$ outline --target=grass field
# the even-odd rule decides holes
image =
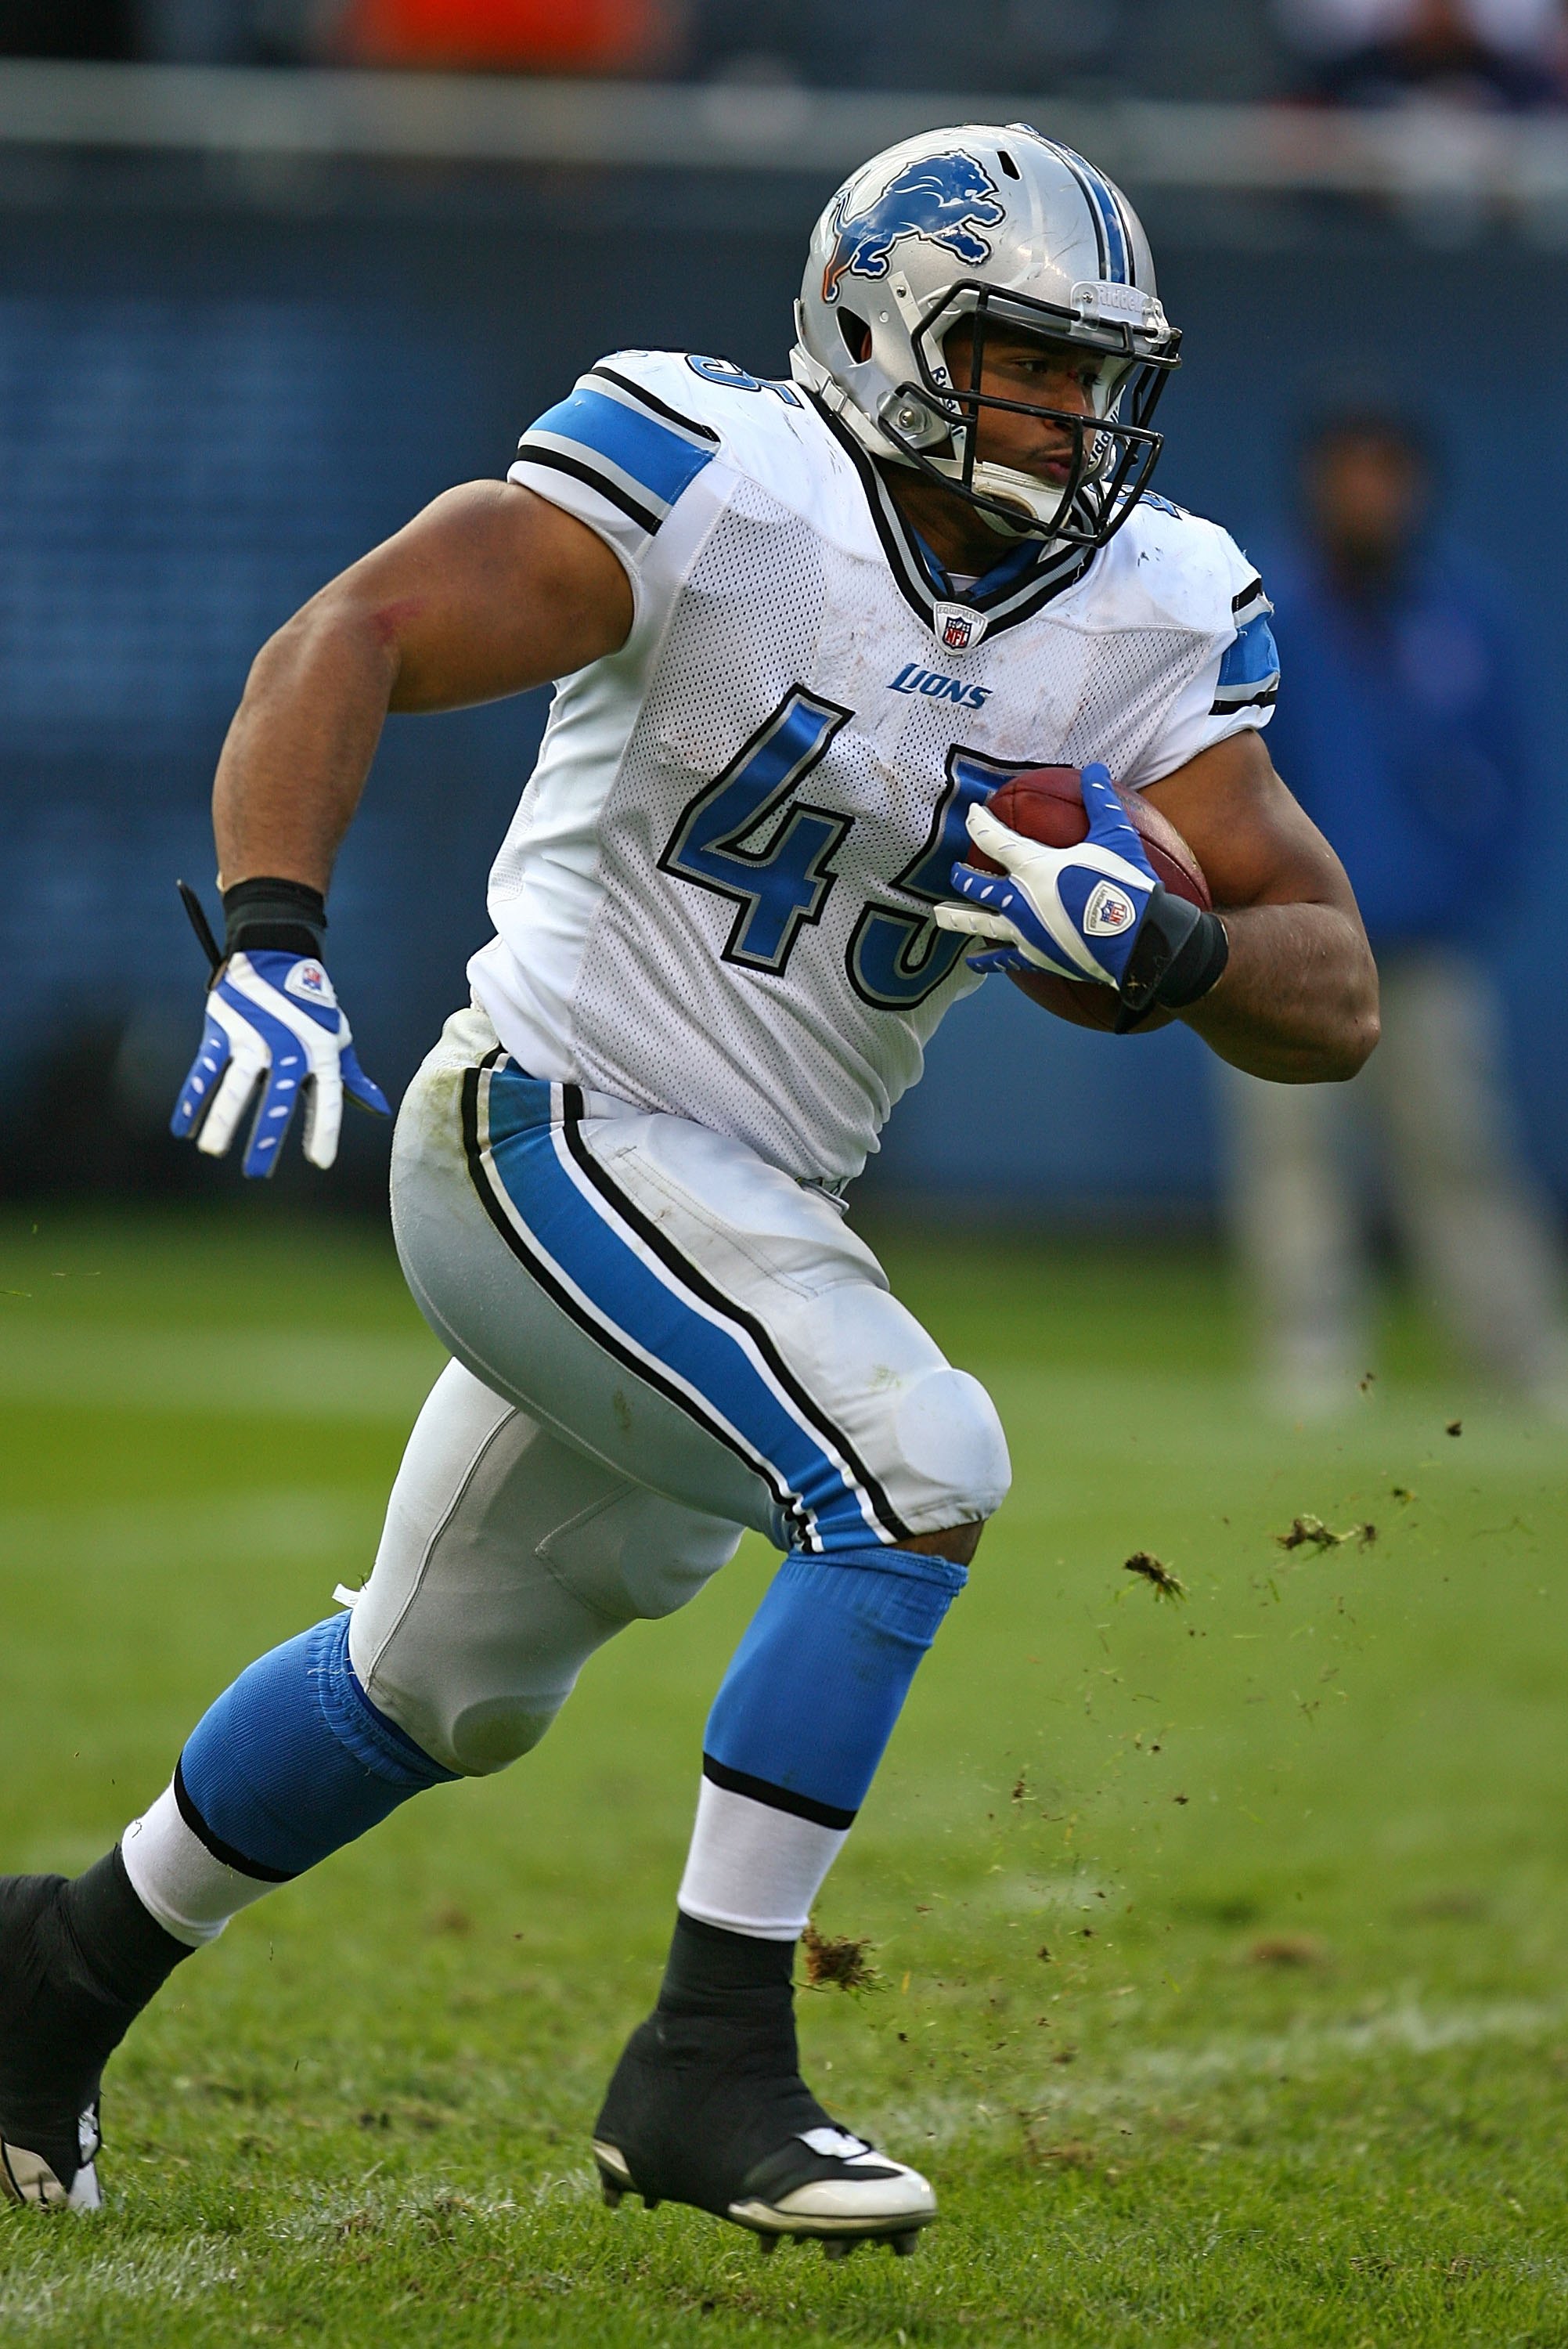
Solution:
[[[758,1543],[676,1621],[634,1629],[599,1658],[540,1752],[498,1781],[440,1789],[247,1916],[184,1970],[110,2067],[101,2220],[0,2220],[0,2342],[15,2344],[1568,2344],[1568,2229],[1560,2120],[1568,2083],[1568,1810],[1564,1804],[1564,1437],[1487,1404],[1398,1321],[1380,1376],[1343,1427],[1281,1434],[1248,1404],[1233,1315],[1208,1261],[915,1237],[886,1247],[901,1291],[997,1397],[1015,1452],[1016,1492],[921,1679],[862,1820],[821,1902],[822,1930],[872,1939],[878,1986],[802,1998],[807,2067],[830,2106],[932,2172],[945,2214],[915,2259],[758,2256],[746,2237],[691,2213],[600,2207],[585,2141],[607,2067],[655,1988],[709,1694],[770,1568]],[[203,1703],[251,1656],[329,1610],[334,1585],[363,1578],[407,1421],[438,1361],[378,1235],[247,1220],[1,1223],[0,1868],[80,1868],[157,1789]],[[1284,1550],[1274,1538],[1305,1514],[1377,1537]],[[1122,1569],[1132,1550],[1156,1551],[1190,1587],[1176,1603]]]

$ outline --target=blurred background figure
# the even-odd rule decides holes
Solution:
[[[1305,61],[1298,94],[1331,104],[1389,106],[1424,100],[1480,109],[1538,109],[1564,102],[1563,0],[1274,0],[1281,33]]]
[[[1383,1042],[1362,1075],[1346,1088],[1273,1086],[1237,1076],[1229,1082],[1236,1232],[1261,1322],[1264,1371],[1275,1402],[1295,1417],[1347,1402],[1367,1360],[1368,1282],[1357,1143],[1379,1145],[1388,1214],[1420,1285],[1477,1362],[1506,1387],[1559,1413],[1568,1400],[1555,1245],[1515,1146],[1488,950],[1530,887],[1532,823],[1510,614],[1472,554],[1437,543],[1428,530],[1435,458],[1418,430],[1393,413],[1344,410],[1323,419],[1305,442],[1301,473],[1304,538],[1268,570],[1286,680],[1270,740],[1276,768],[1343,856],[1362,908],[1383,980]]]

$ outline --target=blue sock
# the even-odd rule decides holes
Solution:
[[[350,1615],[344,1611],[289,1641],[251,1665],[206,1713],[184,1748],[176,1774],[175,1795],[186,1822],[219,1860],[264,1881],[286,1881],[366,1832],[417,1791],[453,1778],[372,1704],[357,1682],[347,1654]]]
[[[898,1549],[870,1547],[822,1557],[792,1554],[782,1565],[728,1668],[710,1714],[705,1737],[704,1775],[719,1785],[830,1827],[848,1828],[874,1776],[916,1669],[966,1576],[965,1568],[939,1557]]]

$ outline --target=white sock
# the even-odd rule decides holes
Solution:
[[[127,1827],[121,1844],[122,1858],[133,1889],[157,1922],[174,1938],[195,1949],[215,1940],[232,1916],[276,1888],[270,1882],[255,1878],[215,1858],[181,1816],[171,1785],[159,1796],[148,1811]]]
[[[817,1894],[849,1831],[828,1827],[717,1785],[705,1777],[701,1784],[696,1826],[676,1905],[686,1915],[702,1922],[765,1940],[795,1940],[803,1930]]]

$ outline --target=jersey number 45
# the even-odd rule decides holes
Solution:
[[[687,804],[658,861],[661,871],[731,901],[737,909],[721,957],[752,970],[782,975],[803,928],[820,924],[838,878],[832,861],[857,820],[797,796],[853,713],[796,685],[719,775]],[[868,901],[857,920],[846,951],[847,975],[856,995],[873,1008],[907,1012],[921,1003],[950,975],[965,947],[962,937],[939,930],[923,909]],[[950,895],[950,867],[967,851],[967,810],[1025,769],[955,747],[949,751],[944,780],[926,841],[913,859],[885,885],[924,907]]]

